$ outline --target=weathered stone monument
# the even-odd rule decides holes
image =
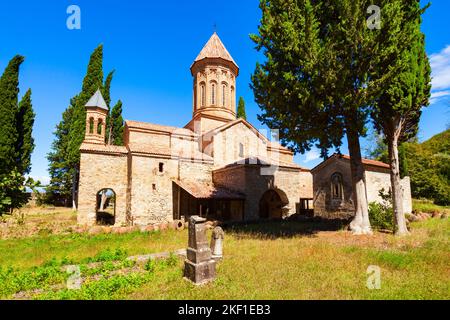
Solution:
[[[210,247],[209,247],[206,234],[206,219],[196,216],[191,216],[189,222],[189,236],[187,252],[187,258],[185,261],[185,265],[184,274],[185,278],[197,285],[202,285],[214,280],[216,276],[216,261],[212,259]]]
[[[224,232],[222,228],[220,227],[215,227],[213,231],[211,239],[211,246],[212,258],[217,261],[221,260],[223,257],[223,248]]]

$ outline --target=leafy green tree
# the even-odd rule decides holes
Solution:
[[[388,150],[391,178],[394,215],[396,224],[396,235],[404,235],[409,234],[403,207],[403,195],[401,185],[401,179],[400,156],[403,151],[399,152],[399,144],[417,135],[422,108],[428,106],[431,89],[431,68],[425,50],[424,36],[420,30],[421,20],[420,16],[415,19],[405,19],[403,27],[415,36],[407,48],[401,48],[394,54],[401,57],[404,63],[402,67],[390,81],[390,85],[377,100],[372,112],[375,126],[385,137]],[[416,1],[405,1],[404,10],[411,12],[420,11],[420,3]]]
[[[85,135],[86,112],[85,105],[98,89],[104,91],[103,80],[103,46],[99,45],[91,55],[86,74],[84,78],[81,92],[76,96],[71,99],[70,105],[63,115],[63,119],[57,127],[55,134],[56,138],[48,158],[50,162],[49,169],[51,176],[51,183],[50,190],[52,190],[60,195],[67,194],[67,184],[71,182],[71,195],[73,208],[76,209],[77,205],[78,182],[79,176],[80,151],[79,149],[84,139]],[[65,189],[58,189],[62,187]]]
[[[450,161],[447,160],[450,159],[450,129],[420,144],[412,142],[403,144],[405,151],[405,157],[411,182],[412,195],[416,198],[424,198],[433,200],[436,204],[450,206]]]
[[[16,115],[16,122],[17,126],[18,138],[16,143],[17,159],[17,165],[18,169],[21,174],[29,174],[31,170],[31,156],[33,151],[35,147],[34,140],[32,136],[33,127],[35,118],[35,114],[33,110],[31,96],[31,90],[29,89],[23,97],[19,104],[18,111]]]
[[[350,225],[354,233],[371,233],[366,193],[364,169],[359,138],[366,134],[366,128],[370,107],[378,96],[387,88],[390,80],[400,66],[400,56],[396,53],[410,41],[411,35],[403,28],[404,16],[402,0],[381,0],[377,3],[382,9],[383,16],[380,30],[369,28],[367,9],[373,4],[372,0],[261,0],[260,5],[262,16],[258,35],[251,35],[259,50],[264,53],[266,60],[262,65],[258,64],[252,78],[252,87],[257,102],[263,112],[258,119],[271,128],[280,130],[282,142],[298,152],[308,151],[315,145],[322,150],[322,156],[326,158],[328,149],[341,147],[344,136],[346,136],[351,160],[352,183],[354,192],[355,218]],[[408,12],[409,18],[416,17]]]
[[[119,146],[123,146],[124,144],[123,138],[124,124],[124,120],[122,114],[122,102],[119,100],[116,105],[112,108],[111,113],[111,144]]]
[[[8,174],[15,168],[17,155],[16,144],[18,135],[16,125],[16,116],[18,107],[19,79],[19,69],[25,58],[17,54],[9,63],[0,79],[0,174]]]
[[[243,97],[241,97],[239,98],[237,114],[237,118],[241,118],[245,120],[247,120],[245,105],[245,101],[244,101]]]

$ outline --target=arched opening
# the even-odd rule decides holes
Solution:
[[[203,81],[200,85],[200,93],[201,107],[204,107],[206,103],[206,86],[204,82]]]
[[[216,93],[217,87],[216,82],[211,82],[211,105],[216,105],[216,103],[217,91]]]
[[[104,120],[100,119],[98,121],[97,129],[97,133],[98,135],[102,135],[103,125],[103,121]]]
[[[111,189],[106,188],[99,191],[96,196],[97,200],[96,201],[96,221],[97,225],[102,225],[106,226],[115,224],[115,220],[116,212],[115,214],[116,206],[116,193]]]
[[[272,189],[265,192],[262,197],[259,204],[260,218],[265,219],[281,219],[283,216],[284,207],[288,204],[287,196],[280,190],[277,191]]]
[[[222,85],[222,106],[225,107],[227,103],[227,83],[223,82]]]
[[[94,118],[91,117],[89,120],[89,133],[92,134],[94,133]]]
[[[331,177],[331,186],[332,198],[335,200],[343,200],[343,178],[341,174],[339,173],[334,173]]]

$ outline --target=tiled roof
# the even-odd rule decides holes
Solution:
[[[311,170],[311,171],[315,171],[329,163],[331,160],[336,159],[344,159],[349,161],[351,159],[349,155],[334,154],[334,155],[330,157]],[[380,161],[372,160],[363,158],[362,161],[363,164],[368,166],[372,166],[381,168],[390,169],[390,165],[382,162]]]
[[[108,107],[99,89],[95,93],[89,100],[86,104],[85,106],[88,107],[97,107],[106,110],[108,110]]]
[[[240,165],[250,165],[267,166],[271,165],[281,167],[288,168],[306,170],[310,171],[292,162],[287,162],[279,160],[271,159],[264,157],[258,156],[260,157],[251,157],[238,161],[235,162],[225,166],[226,167],[232,167]]]
[[[149,130],[164,132],[174,134],[187,135],[191,136],[195,136],[196,134],[190,130],[185,128],[181,128],[177,127],[160,125],[156,124],[134,121],[126,120],[126,124],[129,128],[133,128]]]
[[[236,200],[241,199],[245,199],[245,195],[221,187],[217,187],[209,183],[196,181],[196,182],[184,180],[182,181],[178,180],[174,180],[175,183],[183,189],[194,197],[198,199],[232,199]]]
[[[216,32],[214,32],[214,33],[206,44],[203,48],[200,53],[195,60],[195,62],[208,58],[221,58],[225,60],[229,61],[233,63],[237,66],[237,65],[229,53],[220,39]]]
[[[390,169],[390,165],[382,162],[380,161],[367,159],[363,158],[362,160],[363,164],[374,166],[381,167],[385,168]],[[349,160],[351,159],[350,156],[346,155],[342,155],[342,159],[343,158],[347,160]]]
[[[127,154],[128,152],[127,148],[123,146],[106,145],[100,144],[87,143],[83,143],[80,148],[81,151],[87,151],[103,153],[116,153]]]
[[[176,148],[172,149],[168,147],[156,146],[145,146],[133,144],[129,144],[129,148],[132,153],[138,153],[142,154],[149,155],[161,156],[170,157],[174,159],[195,160],[199,160],[212,162],[213,158],[197,150],[194,150],[188,154],[180,154]]]

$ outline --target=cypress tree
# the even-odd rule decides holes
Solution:
[[[17,155],[17,164],[19,172],[23,174],[29,174],[31,170],[31,155],[35,147],[34,140],[32,136],[33,127],[35,118],[35,114],[33,110],[31,98],[31,89],[29,89],[23,97],[19,104],[18,112],[16,118],[18,137],[16,145]]]
[[[417,135],[422,108],[428,106],[431,89],[431,67],[425,49],[424,36],[420,30],[421,16],[409,20],[409,14],[421,11],[419,2],[404,0],[403,10],[407,13],[404,23],[404,29],[409,31],[413,36],[407,48],[399,48],[396,53],[402,57],[403,66],[390,81],[390,85],[382,94],[376,102],[372,115],[376,129],[384,134],[388,146],[389,162],[391,169],[391,181],[393,204],[397,235],[405,235],[409,233],[403,208],[403,194],[401,184],[401,177],[405,174],[404,159],[405,155],[401,143],[407,141]]]
[[[237,118],[241,118],[245,120],[247,120],[245,106],[245,102],[243,98],[244,97],[240,97],[239,99],[238,106],[237,114]]]
[[[112,135],[112,140],[111,144],[119,146],[123,146],[124,144],[123,138],[124,124],[124,120],[122,114],[122,102],[119,100],[116,105],[112,108],[111,115]]]
[[[20,66],[24,60],[24,56],[16,55],[9,63],[0,79],[0,174],[6,174],[12,171],[16,165],[16,160],[17,156],[16,145],[18,135],[16,127],[16,114],[18,109],[19,75]]]

